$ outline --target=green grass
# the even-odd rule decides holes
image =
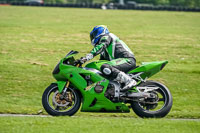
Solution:
[[[200,118],[200,100],[199,96],[200,92],[200,71],[199,67],[200,63],[200,14],[189,12],[145,11],[123,10],[104,10],[86,9],[64,8],[30,7],[21,7],[9,6],[11,7],[0,6],[0,96],[0,113],[13,113],[36,114],[43,109],[41,101],[42,94],[45,88],[54,80],[51,73],[57,63],[65,54],[71,50],[76,50],[80,52],[79,57],[83,56],[90,51],[92,47],[89,40],[89,34],[93,26],[101,24],[107,25],[110,30],[121,38],[132,50],[135,54],[138,66],[142,61],[150,61],[169,60],[169,64],[159,73],[151,78],[166,84],[169,88],[173,97],[174,103],[171,111],[167,117],[190,118]],[[104,114],[84,113],[78,112],[76,116],[103,116],[136,117],[135,113],[123,114]],[[54,119],[58,120],[58,118],[35,118],[36,124],[38,120]],[[27,118],[8,118],[18,121],[29,119]],[[160,119],[157,123],[162,122]],[[183,127],[186,122],[183,122]],[[128,124],[129,119],[126,120]],[[15,123],[12,121],[11,125]]]
[[[37,117],[1,117],[0,131],[3,133],[22,133],[26,132],[33,133],[42,133],[46,132],[51,133],[56,133],[54,132],[63,133],[65,132],[80,133],[84,132],[89,133],[108,133],[106,132],[115,133],[123,133],[121,132],[130,133],[135,133],[133,132],[142,133],[146,132],[157,133],[161,132],[164,133],[199,133],[200,129],[200,123],[199,121],[189,120],[190,121],[182,120],[157,119],[141,119],[118,117],[86,117],[82,116],[82,117],[48,117],[43,118]]]

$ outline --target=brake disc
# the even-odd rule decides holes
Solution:
[[[69,105],[71,105],[71,102],[73,101],[67,101],[67,99],[65,98],[60,98],[63,96],[57,91],[56,91],[53,96],[52,100],[54,107],[65,107]]]

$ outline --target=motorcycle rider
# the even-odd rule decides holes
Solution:
[[[91,60],[95,56],[99,54],[101,54],[100,56],[100,60],[108,60],[109,62],[102,65],[101,68],[101,72],[107,77],[111,79],[125,84],[125,85],[121,90],[121,91],[125,91],[132,88],[132,87],[136,85],[136,81],[126,74],[125,73],[137,66],[136,65],[136,60],[133,53],[124,42],[117,37],[117,36],[112,33],[109,32],[108,28],[104,25],[99,25],[94,27],[92,31],[90,32],[90,36],[91,42],[94,47],[89,54],[85,55],[87,56],[80,59],[84,62]]]

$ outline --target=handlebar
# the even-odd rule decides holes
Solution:
[[[86,63],[81,60],[79,58],[77,61],[76,59],[74,66],[78,67],[82,66],[82,64]]]

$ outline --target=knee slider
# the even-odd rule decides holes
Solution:
[[[107,64],[103,64],[101,67],[101,69],[102,73],[106,75],[110,75],[112,73],[111,66]]]

